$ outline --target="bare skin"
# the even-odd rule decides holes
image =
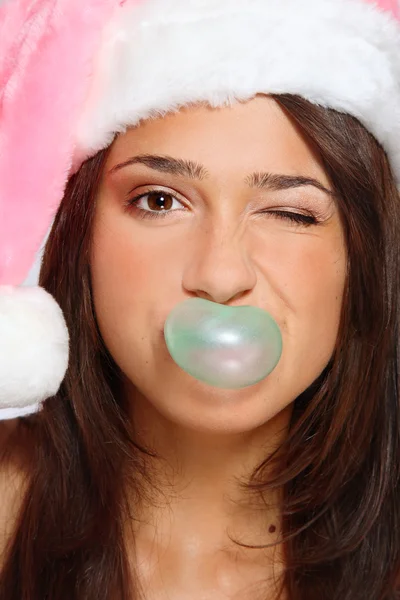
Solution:
[[[250,436],[242,436],[242,446],[236,436],[235,447],[229,445],[232,440],[215,440],[214,452],[225,458],[226,473],[219,471],[220,481],[215,470],[219,466],[207,462],[207,456],[203,458],[205,438],[196,441],[201,445],[191,444],[192,455],[179,463],[180,471],[172,472],[171,463],[178,465],[180,444],[189,445],[189,440],[177,429],[175,453],[152,470],[159,491],[151,490],[152,509],[143,504],[132,509],[135,520],[127,523],[127,536],[136,546],[136,558],[132,553],[132,569],[136,569],[144,587],[146,600],[166,600],[170,598],[181,600],[185,598],[255,600],[275,597],[276,584],[283,567],[282,546],[278,545],[264,549],[244,549],[234,544],[228,536],[247,544],[271,544],[280,540],[279,494],[265,498],[271,505],[266,507],[258,496],[239,496],[235,477],[247,478],[256,455]],[[160,441],[167,433],[162,426],[159,430],[156,417],[153,433]],[[283,411],[273,420],[276,427],[280,418],[282,425],[287,419],[287,411]],[[148,431],[147,444],[157,448],[153,436]],[[272,442],[260,456],[260,463],[273,447]],[[208,483],[209,477],[218,487],[219,495]],[[238,464],[236,452],[241,453],[242,463]],[[197,467],[196,478],[188,471]],[[210,438],[208,454],[211,460]]]
[[[232,543],[230,536],[246,544],[268,544],[280,540],[280,491],[261,497],[247,495],[239,485],[285,439],[295,398],[313,382],[327,364],[336,341],[346,268],[346,257],[343,232],[335,202],[328,194],[310,185],[282,190],[262,189],[248,184],[249,175],[264,172],[313,177],[329,190],[331,185],[315,152],[288,117],[271,98],[259,97],[247,103],[216,110],[198,106],[142,124],[116,139],[104,171],[96,209],[92,256],[92,276],[97,319],[106,344],[125,376],[125,393],[131,402],[132,418],[139,442],[156,451],[163,459],[151,464],[154,486],[149,491],[151,502],[131,503],[132,518],[126,522],[126,538],[133,570],[138,574],[146,600],[274,600],[284,565],[284,552],[281,545],[261,550],[243,549]],[[201,384],[179,369],[169,356],[161,332],[167,314],[179,301],[197,296],[232,305],[251,304],[269,310],[282,330],[284,349],[278,368],[264,381],[243,390],[225,392]],[[24,453],[12,449],[0,472],[0,563],[12,535],[28,479]],[[167,156],[200,163],[208,173],[199,179],[160,171],[142,163],[113,169],[131,157],[145,154]],[[124,200],[157,189],[174,196],[164,220],[140,220],[136,213],[123,210]],[[16,420],[0,424],[0,451],[9,445]],[[285,212],[318,217],[319,224],[307,225],[287,220],[279,213]],[[139,202],[143,210],[157,209],[147,196]]]
[[[211,600],[256,598],[261,592],[259,581],[268,580],[262,598],[274,598],[273,569],[277,580],[284,562],[282,547],[262,551],[238,549],[228,537],[234,535],[244,543],[263,544],[278,540],[280,526],[279,491],[263,499],[250,497],[238,486],[286,436],[295,398],[315,380],[330,360],[336,340],[346,271],[346,256],[342,227],[330,182],[315,152],[283,110],[270,98],[258,97],[248,102],[217,110],[199,106],[144,123],[116,139],[105,167],[96,207],[91,262],[94,300],[99,326],[108,349],[123,372],[138,441],[159,453],[163,460],[152,465],[155,488],[151,494],[152,502],[137,506],[132,499],[133,522],[127,524],[127,538],[134,535],[137,551],[131,566],[139,572],[147,600]],[[193,379],[176,365],[169,355],[162,334],[165,318],[176,304],[189,297],[203,297],[222,304],[259,306],[270,312],[279,324],[283,338],[283,355],[275,371],[261,383],[238,391],[217,390]],[[123,164],[131,158],[145,155],[166,156],[203,165],[196,177],[171,172],[171,162]],[[267,178],[251,176],[260,172],[317,179],[326,192],[311,184],[276,190],[260,185]],[[144,212],[165,212],[159,219],[140,219],[138,212],[123,206],[128,199],[157,191],[159,196],[143,196],[138,205]],[[294,221],[288,214],[308,217],[308,222]]]
[[[263,171],[313,177],[329,189],[330,184],[312,148],[278,106],[267,98],[258,99],[220,111],[197,107],[147,123],[120,136],[114,144],[103,177],[97,206],[92,259],[92,269],[96,310],[103,337],[125,376],[125,392],[129,398],[138,441],[159,453],[164,458],[152,465],[155,488],[150,490],[151,502],[138,505],[132,500],[132,521],[127,521],[126,536],[133,568],[138,574],[147,600],[273,599],[285,563],[282,546],[255,551],[236,547],[229,536],[249,544],[267,544],[280,539],[279,492],[262,498],[245,494],[238,484],[285,438],[294,400],[323,370],[335,345],[343,290],[346,258],[341,225],[334,201],[312,186],[282,191],[251,189],[245,182],[250,173]],[[284,352],[279,366],[265,381],[248,389],[228,393],[212,389],[193,380],[173,363],[159,335],[166,315],[175,304],[192,295],[231,305],[251,304],[263,307],[275,317],[283,332]],[[15,452],[11,461],[5,461],[0,476],[0,560],[14,527],[24,490],[24,460]],[[173,193],[175,214],[162,221],[144,221],[122,210],[123,199],[132,188],[132,195],[156,188]],[[201,180],[158,172],[142,164],[110,172],[113,167],[138,154],[166,155],[202,163],[209,174]],[[318,216],[322,223],[308,227],[278,217],[275,210]],[[16,421],[0,424],[0,448],[6,446]]]

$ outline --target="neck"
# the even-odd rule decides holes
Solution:
[[[136,514],[142,533],[157,530],[157,539],[175,543],[183,548],[195,540],[198,548],[206,552],[229,543],[229,535],[247,544],[259,545],[276,541],[280,531],[280,506],[281,490],[259,493],[249,492],[244,485],[257,467],[276,449],[286,436],[292,410],[290,406],[257,429],[247,432],[231,434],[214,431],[199,431],[194,428],[190,429],[166,418],[145,398],[136,391],[131,394],[132,415],[136,440],[142,446],[156,453],[158,457],[150,462],[151,488],[146,496],[146,502],[136,507]]]

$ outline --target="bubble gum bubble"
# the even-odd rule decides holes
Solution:
[[[261,381],[273,371],[279,362],[282,351],[282,339],[280,329],[270,314],[261,308],[250,306],[230,307],[199,298],[192,298],[182,302],[173,308],[165,322],[164,334],[168,350],[172,358],[183,370],[197,379],[212,386],[228,389],[239,389],[253,385]]]

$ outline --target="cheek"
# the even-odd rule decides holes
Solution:
[[[94,303],[97,321],[104,340],[112,355],[128,352],[128,347],[124,348],[127,342],[139,328],[134,316],[150,310],[150,297],[156,283],[162,275],[162,271],[153,257],[144,251],[138,252],[138,241],[127,228],[118,223],[101,216],[96,222],[94,227],[91,257],[91,275]]]
[[[345,257],[339,248],[335,249],[322,245],[309,252],[305,252],[293,261],[288,287],[293,301],[294,310],[302,313],[319,309],[327,313],[335,312],[341,304],[345,277]]]
[[[160,317],[163,305],[172,305],[174,296],[181,283],[181,272],[179,265],[182,258],[182,252],[175,252],[174,248],[169,246],[168,256],[161,250],[167,246],[164,239],[156,240],[142,227],[134,227],[131,220],[106,210],[95,219],[92,239],[91,260],[91,274],[94,306],[100,331],[107,348],[119,366],[127,373],[135,373],[135,369],[143,369],[145,363],[153,356],[155,347],[159,344]],[[168,268],[173,263],[174,269]]]
[[[300,360],[305,351],[310,365],[314,364],[323,368],[330,358],[336,342],[341,313],[344,288],[346,277],[346,256],[343,239],[340,233],[330,238],[310,240],[310,244],[305,245],[302,252],[291,254],[285,274],[285,282],[283,288],[283,298],[288,308],[283,329],[287,331],[289,348],[298,355]]]
[[[115,219],[104,214],[99,217],[94,225],[91,259],[91,268],[93,289],[97,304],[101,306],[121,310],[128,305],[132,311],[132,304],[141,304],[146,301],[150,293],[154,293],[157,284],[162,284],[162,278],[166,276],[166,268],[153,243],[150,247],[144,235],[132,230],[127,219]],[[118,312],[114,316],[118,317]]]
[[[340,320],[347,265],[346,251],[340,228],[333,231],[323,231],[321,235],[295,234],[290,237],[285,237],[285,243],[275,244],[276,251],[271,262],[265,265],[265,273],[268,272],[269,288],[273,295],[273,311],[281,328],[283,341],[283,351],[281,361],[266,381],[266,391],[274,390],[276,401],[283,405],[297,397],[314,382],[327,365],[335,349]]]

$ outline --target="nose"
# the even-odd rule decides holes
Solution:
[[[200,297],[222,304],[231,304],[250,294],[256,284],[257,278],[255,269],[251,262],[244,238],[228,227],[209,226],[199,229],[193,237],[185,251],[187,259],[183,279],[183,285],[185,290]]]

